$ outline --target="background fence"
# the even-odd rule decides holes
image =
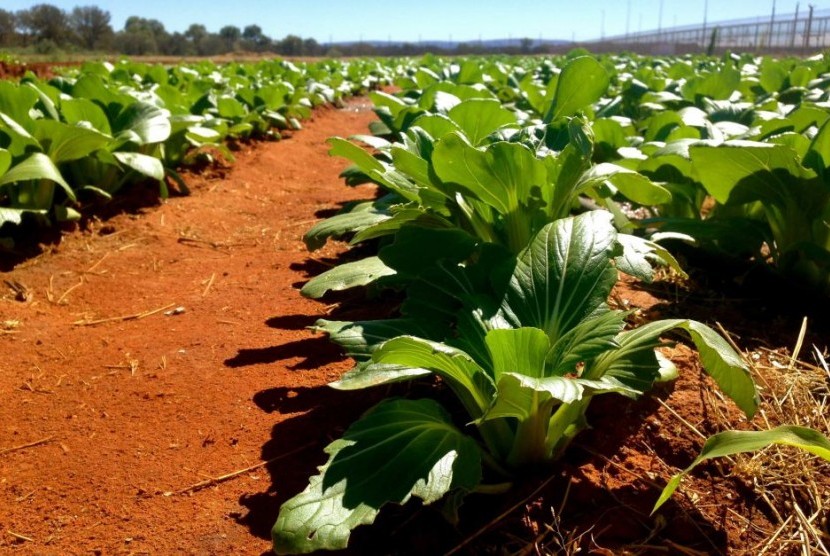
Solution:
[[[610,51],[629,50],[646,54],[676,54],[702,52],[743,51],[783,54],[804,54],[820,51],[830,46],[830,9],[815,10],[811,7],[799,12],[788,14],[774,14],[770,16],[732,20],[630,33],[582,43],[593,51]]]

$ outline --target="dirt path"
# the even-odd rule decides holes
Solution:
[[[300,490],[324,457],[322,449],[382,393],[338,393],[323,386],[349,367],[335,347],[304,329],[332,307],[301,298],[297,287],[311,274],[326,268],[341,245],[309,255],[300,238],[314,221],[350,200],[372,196],[371,187],[345,188],[337,175],[346,163],[328,156],[326,138],[364,132],[374,116],[365,101],[355,99],[346,110],[319,110],[303,131],[285,141],[245,147],[230,171],[209,171],[188,180],[195,194],[93,223],[89,231],[67,234],[58,246],[0,276],[0,554],[265,554],[270,552],[269,533],[280,503]],[[355,531],[352,553],[434,554],[475,539],[461,554],[518,553],[580,541],[600,554],[615,553],[600,546],[668,547],[691,547],[704,553],[754,554],[778,528],[751,490],[720,472],[686,481],[685,492],[654,518],[648,515],[665,479],[694,459],[702,442],[689,425],[708,434],[742,423],[734,410],[711,395],[692,351],[681,345],[667,353],[681,369],[681,379],[656,391],[671,409],[649,396],[637,402],[608,397],[595,402],[588,417],[594,428],[584,432],[552,474],[529,475],[504,496],[470,498],[459,528],[447,523],[435,508],[409,515],[404,508],[388,523]],[[618,285],[613,299],[646,318],[687,317],[721,321],[748,341],[759,334],[759,323],[718,296],[677,289],[671,282],[648,287],[628,282]],[[754,360],[771,368],[792,363],[777,340]],[[337,317],[345,319],[383,307],[377,301],[346,304]],[[779,320],[765,332],[799,328]]]
[[[191,178],[195,194],[131,214],[117,216],[89,232],[68,234],[58,248],[1,275],[0,279],[19,283],[31,296],[24,302],[0,282],[0,553],[51,554],[262,554],[270,549],[268,534],[280,502],[299,488],[321,458],[322,433],[347,422],[364,407],[319,388],[348,366],[324,339],[311,338],[305,329],[326,307],[301,298],[295,286],[306,277],[308,255],[300,237],[321,210],[333,209],[346,200],[369,196],[372,190],[344,188],[338,174],[345,163],[327,156],[326,137],[363,132],[374,117],[365,101],[354,101],[346,110],[322,110],[293,139],[259,145],[242,153],[224,179]],[[279,457],[276,461],[217,485],[187,490],[190,486]],[[319,404],[329,402],[338,406],[337,416]]]

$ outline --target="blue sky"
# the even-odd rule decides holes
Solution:
[[[254,23],[260,25],[267,35],[278,39],[290,34],[316,38],[319,42],[357,40],[362,39],[415,41],[420,40],[469,40],[520,37],[586,40],[604,35],[625,34],[627,25],[631,32],[658,28],[662,3],[662,27],[702,23],[707,0],[398,0],[384,2],[363,0],[204,0],[200,1],[150,0],[129,1],[117,0],[44,0],[49,3],[68,10],[77,5],[96,5],[110,12],[114,28],[121,29],[127,17],[135,15],[161,20],[169,31],[183,31],[192,23],[202,23],[213,32],[225,25],[245,26]],[[773,0],[708,0],[708,21],[760,16],[770,17]],[[43,1],[4,0],[2,8],[9,10],[25,9]],[[776,14],[794,13],[797,0],[776,0]],[[814,2],[819,10],[830,7],[830,2]],[[808,1],[802,1],[800,7],[806,13]]]

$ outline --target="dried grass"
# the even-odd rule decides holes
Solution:
[[[765,535],[765,539],[745,553],[755,555],[771,554],[830,555],[830,534],[827,527],[830,514],[830,463],[803,451],[788,447],[773,446],[758,453],[733,456],[734,463],[731,467],[731,476],[752,487],[767,508],[776,528]],[[792,351],[760,349],[744,354],[761,389],[762,404],[758,415],[749,425],[756,430],[767,430],[783,423],[814,428],[830,438],[830,368],[827,363],[827,354],[814,346],[803,358],[810,356],[814,363],[799,359],[802,352],[807,323],[806,318]],[[734,422],[727,415],[727,406],[714,391],[706,391],[707,402],[716,426],[723,429],[734,428]]]

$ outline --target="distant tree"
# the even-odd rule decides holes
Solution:
[[[201,39],[197,53],[202,56],[212,56],[229,52],[226,47],[226,43],[221,36],[215,33],[209,33]]]
[[[323,54],[323,48],[319,44],[314,38],[308,38],[303,41],[303,55],[310,56],[319,56]]]
[[[50,41],[57,45],[64,45],[71,41],[72,34],[67,14],[62,10],[50,4],[38,4],[26,10],[22,10],[17,13],[18,25],[23,29],[25,34],[37,42]]]
[[[6,10],[0,9],[0,46],[14,46],[17,39],[16,26],[17,24],[15,14]]]
[[[159,20],[143,18],[138,16],[132,16],[127,19],[123,30],[116,35],[115,40],[116,49],[124,54],[135,55],[157,54],[161,52],[161,46],[167,43],[171,37]]]
[[[196,44],[208,34],[208,32],[205,26],[200,24],[191,24],[188,28],[184,33],[184,35],[187,39]]]
[[[195,53],[202,55],[203,53],[203,49],[202,44],[208,36],[209,34],[205,26],[201,24],[194,24],[196,23],[190,25],[184,33],[185,36],[192,46]]]
[[[260,52],[268,50],[271,46],[272,42],[271,38],[265,35],[261,27],[254,24],[245,27],[242,32],[243,46],[245,50]]]
[[[279,52],[284,55],[289,56],[298,56],[303,54],[303,40],[301,37],[294,35],[288,35],[279,42]]]
[[[254,24],[253,25],[249,25],[244,28],[242,34],[243,38],[250,40],[256,40],[264,36],[262,28],[258,25]]]
[[[196,51],[194,47],[186,37],[181,33],[174,31],[164,43],[159,45],[159,51],[163,54],[173,56],[188,56],[195,55]]]
[[[234,50],[238,42],[242,36],[242,32],[238,27],[231,25],[220,28],[219,35],[225,43],[226,51],[229,52]]]
[[[88,50],[105,49],[111,45],[114,33],[110,23],[111,19],[110,13],[101,9],[96,6],[80,6],[74,8],[69,18],[70,24],[81,45]]]
[[[530,53],[533,45],[533,40],[529,38],[522,38],[520,41],[520,51],[525,54]]]

